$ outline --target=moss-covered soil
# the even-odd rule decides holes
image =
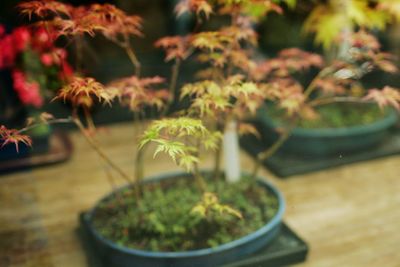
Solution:
[[[388,111],[381,111],[377,105],[367,104],[330,104],[319,107],[317,110],[319,117],[314,120],[309,120],[301,119],[298,123],[298,127],[302,128],[311,129],[336,128],[349,127],[372,124],[386,116]],[[270,117],[283,123],[285,119],[284,111],[271,107],[267,112]]]
[[[139,249],[155,251],[182,251],[213,247],[229,242],[244,236],[258,229],[268,222],[278,211],[278,201],[275,195],[265,189],[249,177],[244,177],[241,182],[234,184],[228,184],[220,179],[207,179],[207,191],[216,193],[220,204],[227,205],[241,212],[243,220],[229,213],[210,212],[206,217],[192,211],[193,207],[201,201],[202,194],[195,185],[193,179],[183,178],[165,181],[160,183],[151,183],[143,185],[143,193],[139,203],[136,202],[132,188],[126,188],[116,195],[101,203],[95,213],[92,221],[94,226],[100,234],[122,246]]]

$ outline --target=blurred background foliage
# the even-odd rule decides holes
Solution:
[[[383,50],[387,50],[399,57],[400,51],[400,27],[395,23],[399,16],[395,11],[400,10],[397,0],[382,1],[350,0],[340,0],[336,1],[320,0],[304,1],[298,0],[294,7],[292,0],[290,5],[283,5],[283,15],[272,13],[257,26],[260,44],[259,56],[264,58],[275,55],[281,49],[295,46],[309,51],[325,53],[330,49],[330,41],[341,27],[350,27],[357,28],[361,26],[373,29],[383,46]],[[170,74],[170,65],[164,62],[162,51],[154,48],[154,42],[162,36],[184,33],[193,26],[190,17],[175,18],[174,6],[179,0],[137,0],[133,1],[119,0],[106,1],[102,0],[93,1],[85,0],[68,0],[67,2],[73,4],[108,3],[116,5],[130,14],[136,14],[144,18],[143,31],[146,38],[137,38],[131,41],[142,65],[143,69],[143,76],[159,75],[167,78]],[[101,37],[86,38],[84,48],[84,68],[87,74],[93,76],[101,82],[106,83],[113,79],[131,74],[134,70],[123,51]],[[15,6],[22,1],[12,0],[7,0],[1,2],[0,17],[0,23],[5,24],[8,30],[20,25],[27,23],[27,18],[18,15]],[[96,123],[107,123],[127,120],[132,118],[132,114],[124,108],[118,106],[93,109]],[[379,87],[385,84],[399,86],[400,80],[394,76],[385,76],[381,73],[373,73],[367,77],[365,82]],[[43,109],[62,117],[69,113],[68,106],[57,103],[51,103]],[[178,83],[181,84],[192,79],[191,72],[196,67],[189,60],[184,67]],[[386,14],[394,15],[390,19],[380,11],[373,13],[380,1],[386,3]],[[346,12],[336,12],[342,3],[350,3]],[[7,87],[7,78],[1,77],[0,87]],[[223,21],[211,20],[208,26],[212,28],[214,23],[223,23]],[[11,101],[15,101],[15,97],[11,96]],[[74,49],[71,45],[66,49]],[[388,25],[384,30],[383,24]],[[0,95],[3,99],[5,95]]]

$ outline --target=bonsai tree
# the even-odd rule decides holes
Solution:
[[[113,199],[101,206],[96,223],[103,235],[123,244],[156,250],[191,249],[217,245],[228,242],[257,229],[276,212],[276,201],[258,187],[255,181],[261,161],[271,156],[285,141],[299,118],[311,119],[317,116],[315,106],[336,101],[376,101],[382,107],[389,105],[399,108],[400,95],[397,89],[386,87],[382,90],[372,90],[357,96],[350,95],[348,89],[365,73],[375,66],[392,73],[396,69],[387,54],[381,53],[376,39],[364,31],[345,36],[351,44],[350,59],[325,64],[320,56],[294,48],[283,51],[275,58],[260,61],[255,53],[258,38],[253,26],[270,12],[282,13],[282,8],[277,4],[291,1],[245,0],[189,0],[180,2],[176,8],[177,15],[189,12],[194,13],[196,25],[192,33],[185,36],[168,36],[157,41],[155,45],[166,52],[166,61],[173,61],[169,85],[165,87],[165,79],[158,77],[141,77],[139,60],[130,44],[130,36],[141,36],[141,19],[137,16],[131,16],[109,4],[74,7],[58,1],[28,1],[19,5],[23,14],[36,17],[43,26],[57,38],[64,36],[75,42],[79,54],[82,38],[99,34],[123,48],[134,66],[133,76],[124,77],[104,85],[78,71],[58,93],[55,98],[70,102],[74,108],[71,117],[58,119],[46,113],[40,118],[46,123],[74,123],[81,131],[88,142],[108,166],[132,185],[127,191],[118,191]],[[90,116],[90,109],[96,102],[110,104],[116,100],[133,110],[137,121],[142,120],[144,107],[156,107],[161,117],[150,122],[145,131],[137,135],[139,148],[136,158],[136,168],[134,177],[126,173],[111,160],[95,139],[94,124]],[[251,175],[243,175],[240,170],[237,134],[257,134],[256,129],[245,121],[266,101],[271,101],[286,111],[291,123],[287,128],[281,130],[281,136],[277,142],[260,154]],[[170,187],[166,184],[160,187],[143,184],[143,154],[147,148],[154,148],[154,158],[160,153],[166,153],[171,159],[194,177],[194,183],[183,183],[183,190],[179,182]],[[198,80],[176,88],[180,65],[189,58],[197,60],[203,66],[197,74]],[[23,143],[30,145],[30,138],[23,133],[38,124],[33,124],[19,130],[0,127],[0,134],[4,145]],[[294,73],[312,68],[322,68],[320,72],[306,88],[296,81]],[[211,173],[201,172],[200,163],[205,150],[214,152],[215,166]],[[202,23],[214,15],[230,18],[215,30],[201,31]],[[167,116],[168,107],[175,98],[187,104],[186,107]],[[147,241],[132,242],[144,232],[151,236]],[[77,113],[83,109],[87,123],[82,122]],[[222,171],[221,155],[224,151],[225,171]],[[210,237],[205,239],[200,236],[210,230]],[[272,208],[254,208],[268,203]],[[105,226],[97,222],[104,220]],[[120,210],[112,209],[118,205]]]

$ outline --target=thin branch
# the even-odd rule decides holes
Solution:
[[[85,118],[88,126],[91,131],[94,131],[96,129],[93,119],[91,115],[88,107],[84,106],[83,109]]]
[[[127,44],[123,45],[123,47],[125,50],[130,60],[134,66],[135,68],[135,76],[139,78],[141,74],[141,64],[138,59],[131,46],[130,46],[128,42]]]
[[[87,132],[85,128],[80,120],[76,118],[73,118],[73,121],[82,133],[88,143],[108,165],[118,173],[120,174],[122,178],[128,182],[128,183],[133,184],[131,177],[130,177],[106,155],[103,151],[96,143],[93,139]]]
[[[332,67],[327,67],[323,69],[313,78],[313,79],[309,84],[307,88],[305,89],[304,94],[305,98],[307,99],[311,94],[317,87],[316,88],[316,83],[318,80],[319,79],[326,76],[328,74],[332,72]]]
[[[181,59],[176,58],[174,65],[172,67],[171,82],[170,80],[169,90],[170,98],[164,110],[161,115],[162,117],[166,115],[168,112],[170,108],[171,104],[173,104],[175,100],[175,94],[179,71],[181,64]]]
[[[73,123],[73,121],[71,117],[67,118],[57,119],[52,119],[48,120],[45,122],[36,123],[32,125],[27,126],[19,130],[18,132],[21,133],[34,129],[43,125],[44,124],[67,124]]]
[[[271,146],[266,150],[258,154],[257,157],[256,161],[251,177],[256,177],[262,163],[273,155],[285,142],[290,136],[293,128],[290,128],[280,135],[279,139]]]

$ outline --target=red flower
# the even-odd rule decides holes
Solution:
[[[32,47],[36,50],[39,51],[47,50],[52,48],[54,44],[53,45],[53,40],[55,40],[54,34],[52,34],[50,29],[48,30],[43,27],[38,27],[33,33]]]
[[[40,56],[40,59],[43,65],[48,66],[54,65],[53,64],[54,62],[53,57],[52,55],[48,53],[45,53]]]
[[[12,33],[15,48],[17,52],[20,52],[25,50],[30,42],[31,38],[31,35],[27,27],[17,27]]]
[[[6,68],[10,67],[14,65],[17,52],[15,49],[13,39],[11,35],[6,35],[4,38],[0,39],[0,69]]]
[[[13,84],[14,88],[18,95],[22,103],[26,105],[31,105],[37,108],[41,107],[43,104],[43,99],[41,95],[40,94],[40,87],[38,83],[36,82],[28,82],[26,79],[25,75],[22,71],[15,69],[12,72],[13,80]]]

